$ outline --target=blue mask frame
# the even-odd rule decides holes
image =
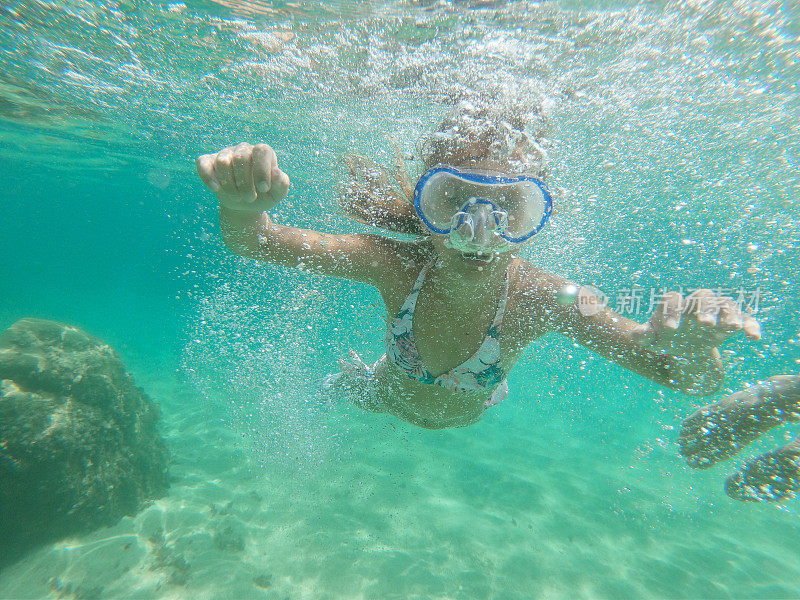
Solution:
[[[523,243],[538,233],[547,222],[552,212],[552,198],[545,184],[538,178],[526,175],[512,176],[499,173],[481,172],[466,170],[461,170],[451,166],[440,165],[432,168],[422,175],[416,185],[414,193],[414,205],[416,213],[431,231],[441,234],[448,234],[452,228],[443,229],[436,227],[426,218],[421,208],[421,193],[428,180],[433,176],[440,173],[449,173],[466,181],[484,185],[503,184],[511,184],[521,182],[533,182],[541,191],[545,201],[544,209],[540,223],[530,232],[524,236],[515,238],[503,233],[497,234],[510,243]]]

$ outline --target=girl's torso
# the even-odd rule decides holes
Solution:
[[[485,343],[501,306],[505,314],[501,314],[502,329],[497,337],[500,347],[499,370],[507,374],[518,358],[527,341],[520,340],[520,318],[515,297],[520,288],[518,273],[519,259],[512,259],[508,266],[508,299],[503,306],[505,291],[502,287],[483,290],[469,298],[459,297],[445,290],[437,289],[434,282],[423,283],[416,300],[413,315],[413,335],[415,350],[428,372],[434,376],[447,375],[472,357]],[[399,417],[424,427],[433,428],[467,425],[478,420],[499,381],[490,379],[491,387],[465,390],[453,389],[415,379],[390,360],[385,360],[378,367],[378,393],[383,404]],[[404,268],[393,271],[392,276],[380,289],[388,314],[387,335],[392,335],[391,328],[401,310],[408,307],[408,299],[431,257],[418,253],[406,260]]]

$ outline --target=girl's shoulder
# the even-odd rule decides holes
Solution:
[[[527,261],[517,258],[512,264],[511,278],[509,292],[508,310],[518,319],[518,333],[528,341],[545,333],[551,329],[552,322],[564,307],[558,301],[560,294],[571,282],[562,276],[551,273],[533,265]]]
[[[378,236],[382,238],[382,243],[393,259],[396,269],[413,271],[411,272],[417,272],[434,257],[435,252],[433,246],[430,241],[426,239],[404,240],[383,236]]]
[[[379,252],[383,257],[383,275],[380,286],[382,293],[392,295],[396,288],[402,291],[406,291],[408,281],[414,281],[423,267],[434,257],[434,250],[432,244],[427,240],[403,240],[377,234],[375,242],[382,248]]]
[[[523,259],[515,258],[512,264],[511,279],[513,294],[533,299],[539,298],[540,296],[553,297],[563,288],[570,283],[566,278],[549,272],[535,266]]]

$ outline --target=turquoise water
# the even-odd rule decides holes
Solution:
[[[173,455],[170,494],[111,528],[52,544],[0,572],[0,597],[209,598],[792,598],[800,596],[797,505],[738,504],[725,495],[722,482],[749,457],[780,445],[793,431],[781,428],[734,459],[705,472],[688,469],[677,452],[679,423],[699,405],[697,400],[653,385],[554,335],[529,347],[510,377],[511,396],[471,428],[441,431],[421,430],[384,415],[369,414],[320,394],[319,382],[350,347],[373,359],[380,355],[385,315],[377,293],[366,286],[264,266],[226,254],[217,231],[215,202],[194,173],[193,157],[243,140],[270,142],[294,185],[278,216],[284,222],[330,231],[364,230],[335,213],[341,155],[354,150],[388,163],[392,141],[415,156],[417,140],[448,111],[447,98],[467,90],[494,88],[545,102],[549,115],[555,219],[526,251],[529,261],[617,296],[629,287],[760,289],[761,343],[735,339],[725,345],[728,390],[800,368],[798,176],[798,11],[789,2],[513,3],[428,2],[272,3],[261,0],[174,2],[5,2],[0,13],[0,147],[4,168],[0,250],[0,330],[29,315],[84,327],[117,349],[140,385],[162,405],[164,435]],[[158,559],[149,538],[160,529],[175,561]],[[219,532],[232,532],[244,546],[219,544]]]

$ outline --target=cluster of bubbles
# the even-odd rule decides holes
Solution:
[[[489,159],[511,173],[527,173],[541,176],[545,174],[550,157],[546,148],[550,143],[545,134],[544,100],[533,104],[530,99],[512,101],[508,94],[487,95],[475,94],[459,101],[454,111],[442,123],[439,127],[424,139],[422,153],[427,167],[439,163],[450,163],[463,164],[471,159]]]
[[[197,302],[196,312],[187,325],[187,340],[181,356],[181,371],[201,394],[211,414],[223,419],[238,432],[249,447],[257,464],[283,464],[295,469],[312,466],[333,456],[333,436],[323,433],[340,416],[335,409],[336,399],[324,393],[320,384],[340,350],[318,333],[332,327],[331,316],[323,309],[320,292],[313,286],[314,281],[300,281],[291,286],[280,286],[271,267],[248,264],[242,259],[235,259],[232,270],[225,272],[226,281],[208,286]]]

